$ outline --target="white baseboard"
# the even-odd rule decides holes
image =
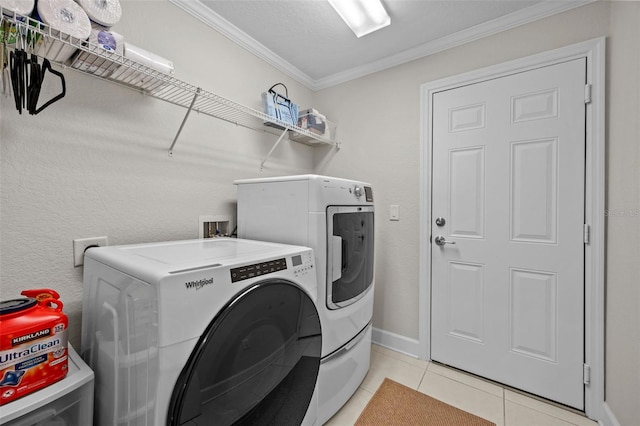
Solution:
[[[419,341],[411,338],[380,329],[374,327],[372,331],[372,343],[376,344],[418,359],[420,351],[419,346]],[[598,419],[598,424],[602,426],[621,426],[616,417],[606,402],[603,402],[600,414],[601,419]]]
[[[418,340],[410,338],[380,329],[374,327],[372,333],[372,342],[379,345],[418,359],[420,353]]]
[[[597,422],[601,425],[606,426],[621,426],[616,417],[606,402],[603,402],[602,411],[602,418]]]

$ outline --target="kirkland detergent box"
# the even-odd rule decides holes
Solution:
[[[68,318],[62,311],[63,305],[57,292],[48,289],[25,290],[21,294],[27,297],[0,302],[0,406],[61,380],[66,376],[68,369],[67,336]]]

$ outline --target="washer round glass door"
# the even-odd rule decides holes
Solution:
[[[246,289],[239,294],[218,313],[201,337],[179,377],[172,394],[167,419],[167,425],[263,425],[300,424],[304,418],[315,390],[320,362],[322,341],[320,320],[314,302],[301,288],[286,280],[265,280]]]

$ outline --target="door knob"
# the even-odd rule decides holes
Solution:
[[[447,241],[444,236],[436,236],[434,242],[435,240],[435,244],[439,246],[443,246],[446,244],[457,244],[453,241]]]

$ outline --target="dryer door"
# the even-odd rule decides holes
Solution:
[[[321,355],[321,325],[314,303],[304,291],[292,283],[278,279],[262,281],[238,294],[212,321],[194,349],[175,386],[170,402],[167,425],[261,425],[300,424],[304,418],[315,390]]]
[[[361,299],[373,284],[374,280],[374,206],[329,206],[327,210],[327,292],[326,304],[329,309],[338,309],[349,305]]]

